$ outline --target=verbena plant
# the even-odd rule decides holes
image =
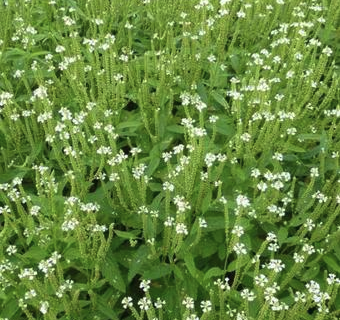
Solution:
[[[1,0],[0,8],[0,319],[43,319],[47,320],[108,319],[258,320],[291,319],[340,319],[340,229],[339,124],[340,8],[338,0],[259,0],[255,1],[207,0],[78,0]]]

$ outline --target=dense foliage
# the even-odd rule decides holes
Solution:
[[[141,319],[155,320],[340,319],[340,177],[339,172],[340,132],[338,128],[340,115],[340,0],[171,0],[0,0],[0,319],[90,320]]]

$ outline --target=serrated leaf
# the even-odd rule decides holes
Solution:
[[[340,273],[340,266],[336,259],[332,256],[330,255],[326,255],[322,258],[326,264],[334,271],[338,273]]]
[[[212,277],[218,277],[224,274],[224,270],[221,269],[217,267],[214,267],[210,269],[205,273],[203,280],[204,281],[205,281],[211,278]]]
[[[291,151],[295,152],[300,153],[306,152],[306,150],[302,148],[289,143],[286,143],[284,147],[284,149],[288,150],[286,151]]]
[[[187,254],[184,258],[185,265],[187,268],[190,274],[196,279],[198,277],[198,273],[196,268],[193,256],[191,254]]]
[[[48,51],[36,51],[38,52],[34,52],[29,55],[29,59],[32,59],[36,57],[44,55],[44,56],[52,52]]]
[[[148,185],[149,189],[154,192],[159,192],[163,190],[162,185],[161,183],[157,183],[149,182]]]
[[[139,121],[124,121],[126,122],[122,122],[117,125],[117,129],[120,130],[128,128],[131,128],[136,129],[142,125],[143,124]]]
[[[169,125],[171,126],[167,126],[166,129],[167,131],[181,134],[184,134],[185,131],[183,126],[177,125]]]
[[[212,191],[213,190],[209,189],[202,202],[201,206],[201,210],[203,214],[208,210],[211,203],[212,197]]]
[[[30,169],[28,168],[20,167],[18,168],[12,169],[7,171],[6,173],[2,173],[0,177],[0,183],[4,183],[9,182],[15,178],[17,177],[22,178],[23,178]]]
[[[141,245],[136,252],[133,257],[132,261],[131,261],[129,270],[128,275],[128,282],[131,282],[135,275],[142,272],[144,264],[149,261],[148,260],[148,256],[150,251],[148,247],[145,245]]]
[[[173,270],[174,274],[179,280],[183,281],[184,279],[183,273],[181,269],[176,265],[174,265],[173,268],[174,268]]]
[[[208,225],[206,229],[208,231],[216,230],[220,229],[224,229],[225,227],[225,221],[223,216],[214,216],[212,217],[208,217],[206,218],[207,224]]]
[[[125,293],[126,288],[125,285],[120,269],[117,263],[112,257],[108,256],[107,256],[101,266],[101,272],[104,277],[113,287],[122,292]]]
[[[46,250],[45,250],[40,247],[31,247],[26,253],[22,255],[22,257],[31,261],[32,262],[39,262],[45,258],[46,258],[48,254],[47,254]]]
[[[242,267],[247,264],[250,259],[249,256],[244,256],[242,260],[241,259],[241,263],[237,264],[238,262],[238,260],[236,259],[229,264],[227,268],[227,271],[230,272],[235,271],[237,267]]]
[[[163,263],[165,264],[162,264],[156,265],[152,267],[144,272],[143,277],[145,279],[153,280],[154,279],[158,279],[163,277],[171,273],[172,272],[172,268],[171,265]]]
[[[277,237],[278,241],[280,245],[287,239],[288,235],[288,233],[287,228],[283,227],[281,227],[278,232]]]
[[[1,311],[1,318],[13,319],[13,317],[15,314],[19,309],[18,300],[14,298],[7,301],[6,302],[2,310]]]
[[[314,266],[305,271],[304,272],[301,278],[302,281],[309,281],[315,279],[318,274],[320,270],[320,266],[318,265],[314,265]]]
[[[215,91],[214,90],[211,94],[214,100],[224,107],[227,108],[230,106],[228,104],[224,97],[217,92]]]
[[[160,158],[159,157],[155,158],[157,157],[153,158],[152,158],[148,166],[146,173],[149,177],[152,175],[159,165],[160,161]]]
[[[134,230],[130,232],[118,230],[114,230],[115,233],[118,237],[126,239],[135,239],[139,238],[136,236],[141,232],[138,230]]]
[[[101,297],[100,295],[96,295],[97,309],[100,312],[109,319],[112,320],[118,320],[118,318],[116,314],[113,309],[114,308],[109,307],[109,306],[106,300]]]
[[[313,140],[320,141],[321,137],[321,134],[315,134],[311,133],[309,134],[301,134],[297,135],[298,140],[299,139],[306,140]]]

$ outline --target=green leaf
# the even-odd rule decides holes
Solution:
[[[139,238],[136,236],[140,234],[140,230],[134,230],[130,232],[118,230],[114,230],[114,231],[118,237],[126,239],[135,239]]]
[[[234,70],[237,74],[239,74],[241,70],[240,65],[240,60],[238,56],[236,55],[232,55],[230,59],[231,65]]]
[[[203,83],[198,83],[197,86],[197,92],[199,95],[201,99],[204,103],[208,103],[208,97],[206,87]]]
[[[334,271],[338,273],[340,273],[340,266],[338,262],[337,261],[334,256],[330,255],[326,255],[322,258],[327,265],[328,266]]]
[[[29,55],[29,59],[32,59],[39,56],[44,56],[52,52],[48,51],[36,51],[38,52],[34,52]]]
[[[161,278],[171,273],[172,272],[172,268],[171,265],[163,263],[165,264],[162,264],[156,265],[147,270],[143,273],[143,278],[146,279],[152,280]]]
[[[100,312],[106,317],[111,320],[118,320],[118,318],[116,314],[113,310],[113,308],[109,307],[107,301],[100,296],[101,295],[96,295],[97,308],[99,312]]]
[[[313,140],[320,141],[321,137],[321,134],[315,134],[309,133],[311,134],[301,134],[297,135],[298,140],[299,139],[306,140]]]
[[[5,305],[1,312],[1,318],[5,318],[12,319],[15,314],[19,309],[18,300],[15,298],[9,299],[11,300],[6,301]]]
[[[148,166],[146,173],[149,177],[152,175],[159,165],[160,161],[160,158],[158,157],[156,158],[152,158]]]
[[[212,277],[218,277],[224,275],[224,270],[221,269],[217,267],[214,267],[210,269],[205,273],[203,280],[204,281],[205,281],[211,278]]]
[[[37,247],[31,247],[26,253],[21,256],[24,258],[30,260],[30,262],[39,262],[47,257],[48,254],[47,254],[46,250],[45,250],[40,247],[36,246]]]
[[[217,252],[218,248],[218,244],[213,240],[209,238],[211,237],[204,237],[200,242],[199,246],[196,247],[198,247],[197,250],[199,254],[202,258],[205,258],[210,256]]]
[[[238,259],[240,259],[239,257],[237,258],[228,265],[227,270],[228,272],[235,271],[237,267]],[[238,264],[238,267],[242,267],[247,264],[247,263],[250,259],[249,256],[244,256],[241,261],[242,262]]]
[[[284,146],[284,149],[288,151],[291,151],[299,153],[304,152],[306,152],[306,150],[300,147],[294,145],[287,142]]]
[[[19,167],[14,169],[8,170],[6,173],[2,173],[0,177],[0,183],[4,183],[9,182],[15,178],[17,177],[22,178],[23,178],[30,169],[29,168]]]
[[[224,97],[215,91],[214,90],[211,94],[214,100],[224,107],[227,108],[230,106],[228,104]]]
[[[288,237],[288,233],[287,228],[283,227],[281,227],[278,232],[277,237],[279,244],[280,245],[282,245],[287,238]]]
[[[126,289],[124,281],[119,267],[116,261],[111,256],[107,256],[104,262],[102,263],[101,268],[101,272],[104,277],[113,287],[122,292],[125,293]]]
[[[212,217],[206,217],[207,225],[209,226],[205,229],[208,231],[216,230],[221,229],[225,229],[225,220],[223,216],[214,216]]]
[[[173,271],[175,276],[176,276],[177,279],[182,281],[184,280],[184,276],[181,268],[180,268],[175,264],[173,267]]]
[[[163,190],[162,188],[162,184],[160,183],[149,182],[148,185],[150,190],[154,192],[159,192]]]
[[[209,209],[211,203],[212,197],[212,191],[213,190],[209,189],[202,202],[201,206],[201,210],[203,214]]]
[[[310,268],[306,271],[305,270],[301,278],[302,281],[307,281],[314,280],[318,274],[320,270],[320,266],[318,265],[314,265],[314,266]]]
[[[81,255],[79,249],[74,247],[69,247],[71,248],[66,249],[64,253],[63,252],[63,257],[66,259],[71,261],[76,260],[81,258]]]
[[[175,133],[184,134],[185,132],[185,130],[183,126],[177,125],[169,125],[171,126],[167,126],[166,129],[167,131]]]
[[[124,121],[126,122],[122,122],[117,125],[117,129],[120,130],[127,128],[131,128],[135,130],[143,124],[139,121]]]
[[[186,266],[190,274],[196,279],[198,276],[198,270],[196,268],[193,256],[191,256],[193,255],[189,253],[185,255],[184,260]]]
[[[148,256],[150,252],[149,248],[145,245],[141,245],[138,249],[134,255],[132,260],[130,263],[130,267],[128,273],[128,283],[129,281],[129,284],[136,274],[141,273],[142,273],[144,265],[148,262]]]
[[[226,136],[232,136],[235,132],[235,126],[232,119],[224,115],[218,115],[219,117],[218,121],[216,123],[216,132]]]

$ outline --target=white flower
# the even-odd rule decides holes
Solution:
[[[211,153],[208,153],[205,155],[205,159],[204,160],[207,166],[207,167],[211,167],[213,164],[213,163],[216,159],[216,155]]]
[[[297,129],[293,127],[289,128],[288,128],[286,132],[287,132],[288,135],[295,135],[297,131]]]
[[[40,309],[39,309],[42,314],[46,314],[48,312],[49,304],[47,301],[43,301],[45,302],[41,302],[40,307]]]
[[[283,155],[280,153],[276,152],[272,157],[272,159],[279,161],[283,161]]]
[[[179,144],[179,145],[173,147],[173,154],[177,154],[181,153],[184,149],[184,145],[183,144]]]
[[[261,175],[260,170],[256,168],[255,168],[253,169],[252,169],[251,173],[251,177],[257,178],[258,177]]]
[[[182,302],[183,305],[188,309],[194,309],[194,302],[193,298],[189,297],[186,297]]]
[[[236,13],[236,14],[238,18],[245,18],[246,15],[244,11],[241,10]]]
[[[138,304],[141,310],[145,310],[146,311],[150,308],[151,304],[151,300],[145,297],[144,297],[138,301]]]
[[[304,244],[302,248],[302,251],[305,252],[310,255],[314,253],[315,253],[315,249],[312,245]]]
[[[266,183],[262,181],[260,181],[257,185],[257,187],[260,191],[265,192],[268,187]]]
[[[232,231],[232,234],[234,234],[238,236],[239,237],[241,237],[244,233],[244,228],[241,226],[236,225],[236,227],[235,225]]]
[[[164,162],[168,162],[171,158],[172,156],[172,152],[164,152],[162,153],[162,157],[164,161]]]
[[[172,217],[167,217],[167,218],[164,223],[165,226],[167,227],[171,227],[174,223],[175,219]]]
[[[38,88],[33,91],[33,95],[30,100],[33,101],[35,101],[37,99],[42,99],[40,100],[47,98],[48,96],[47,92],[47,88],[43,86],[39,86]]]
[[[303,226],[307,228],[309,230],[307,231],[312,231],[315,226],[315,224],[312,219],[307,219]]]
[[[245,196],[240,194],[240,195],[237,196],[236,200],[237,204],[239,207],[243,207],[245,208],[250,206],[250,204],[249,199]]]
[[[208,225],[207,224],[206,220],[203,218],[199,218],[199,227],[202,228],[207,228]]]
[[[165,182],[164,182],[162,186],[164,191],[169,191],[173,192],[174,190],[174,185],[167,181]]]
[[[149,290],[151,281],[149,280],[142,280],[142,282],[141,282],[139,287],[145,292],[147,292]]]
[[[336,284],[340,284],[340,279],[335,276],[337,275],[330,273],[327,278],[326,280],[329,285]]]
[[[290,70],[286,73],[286,79],[288,79],[293,78],[293,77],[295,73],[294,71]]]
[[[268,282],[269,281],[267,277],[263,274],[260,274],[254,278],[255,284],[261,287],[265,287],[265,286]]]
[[[216,62],[216,57],[215,56],[211,54],[211,55],[208,56],[207,59],[209,62]]]
[[[31,289],[31,290],[25,293],[25,300],[28,300],[33,298],[36,297],[37,294],[35,290],[33,289]]]
[[[212,123],[216,123],[219,118],[218,116],[213,115],[209,117],[209,122]]]
[[[328,46],[326,47],[322,50],[322,53],[328,56],[328,57],[332,55],[333,51]]]
[[[293,256],[293,258],[296,264],[297,263],[302,263],[304,262],[304,258],[303,255],[299,255],[299,254],[295,252]]]
[[[237,255],[246,254],[247,252],[245,245],[242,243],[236,243],[233,248],[233,249],[236,253]]]
[[[305,293],[302,293],[298,291],[295,293],[294,300],[296,302],[300,302],[305,303],[306,301],[306,297]]]
[[[240,136],[241,140],[245,142],[249,142],[251,138],[251,135],[249,133],[245,133]]]
[[[182,223],[178,223],[176,226],[176,232],[177,234],[181,234],[188,235],[188,231],[186,226],[184,226],[186,225]]]
[[[184,197],[182,196],[177,195],[173,200],[175,204],[177,207],[177,212],[182,213],[183,213],[187,210],[190,210],[191,208],[189,202],[185,201]]]
[[[64,47],[60,45],[58,45],[55,50],[57,53],[60,53],[65,51],[66,50],[65,47]]]
[[[317,167],[313,167],[312,169],[311,167],[310,174],[311,172],[311,177],[319,177],[319,172]]]
[[[240,294],[242,298],[248,301],[254,301],[256,297],[254,293],[255,292],[253,292],[246,288],[247,289],[243,289]]]
[[[16,70],[14,74],[13,75],[14,78],[21,78],[22,76],[25,72],[25,70]]]
[[[16,253],[17,251],[17,247],[14,245],[9,245],[6,250],[7,254],[10,256]]]
[[[223,196],[221,196],[219,200],[219,202],[220,202],[225,205],[226,203],[227,205],[227,199]]]
[[[156,302],[154,302],[154,305],[156,309],[160,309],[164,307],[163,306],[167,303],[163,300],[162,300],[158,297]]]
[[[15,96],[11,93],[7,92],[2,92],[0,95],[0,106],[4,106],[10,103],[12,103],[11,99]]]
[[[212,310],[212,305],[211,301],[207,300],[206,301],[202,301],[200,306],[201,306],[203,313],[206,313]]]
[[[280,259],[271,259],[269,263],[267,264],[267,268],[271,270],[274,270],[276,272],[281,272],[285,267],[285,263],[284,265]]]

